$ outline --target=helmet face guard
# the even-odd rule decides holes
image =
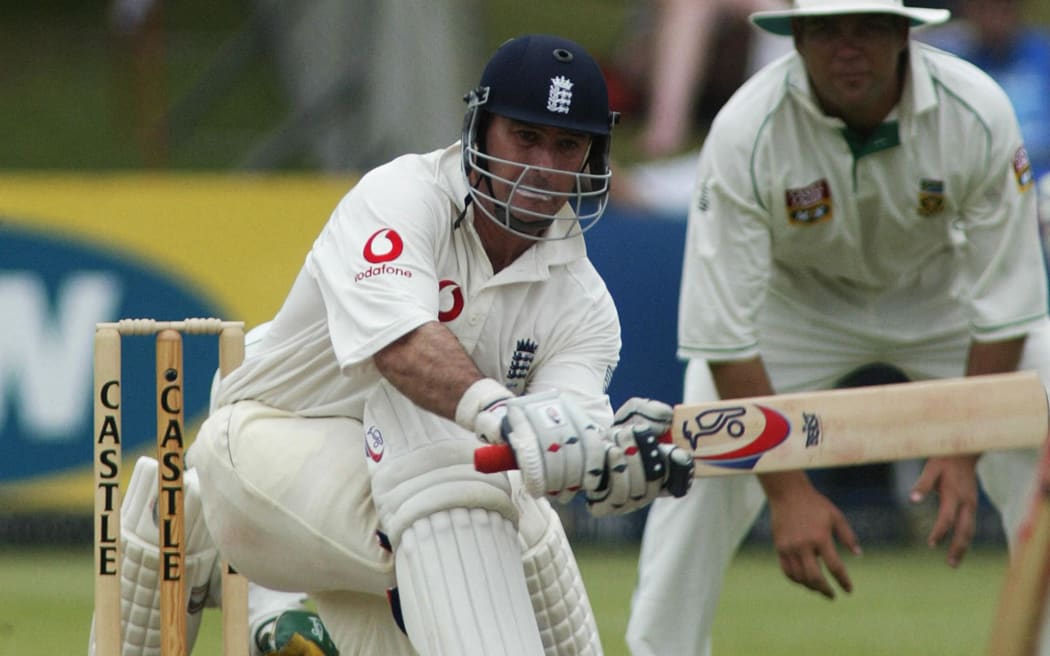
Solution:
[[[468,180],[469,200],[485,216],[513,234],[535,240],[561,239],[585,232],[600,219],[607,205],[611,178],[609,163],[610,132],[619,115],[609,111],[605,80],[596,62],[577,44],[562,38],[533,34],[506,42],[490,60],[483,73],[480,86],[465,97],[468,106],[464,121],[462,141],[462,166]],[[498,158],[486,152],[485,139],[491,113],[522,122],[559,128],[588,135],[591,141],[588,153],[579,171],[556,170]],[[564,198],[565,204],[557,214],[540,213],[520,207],[514,202],[520,192]],[[524,183],[533,171],[575,177],[574,189],[568,193],[533,187]],[[491,172],[491,163],[507,164],[519,170],[514,180],[497,176]],[[536,227],[550,227],[556,222],[570,221],[574,224],[565,230],[545,230],[542,235],[534,235]],[[495,198],[493,182],[502,183],[510,189],[505,199]],[[517,217],[527,217],[534,220],[526,222]]]

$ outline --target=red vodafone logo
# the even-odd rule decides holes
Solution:
[[[403,240],[397,232],[388,228],[382,228],[371,235],[364,246],[363,255],[367,261],[374,264],[392,261],[396,259],[403,253]]]
[[[449,280],[442,280],[439,284],[439,308],[438,317],[441,322],[449,322],[457,318],[461,313],[464,307],[464,300],[462,291],[459,285],[453,281]]]

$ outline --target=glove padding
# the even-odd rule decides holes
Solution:
[[[507,399],[479,415],[475,425],[477,434],[490,443],[508,442],[512,447],[528,494],[537,498],[545,496],[566,504],[578,491],[595,491],[605,477],[606,451],[613,447],[603,437],[603,431],[573,402],[554,390]]]
[[[625,402],[616,413],[607,435],[612,447],[606,451],[605,475],[598,487],[586,494],[589,510],[593,516],[600,517],[611,514],[631,512],[645,506],[658,496],[684,496],[692,482],[694,466],[692,455],[686,450],[671,444],[667,436],[673,417],[673,409],[665,403],[636,397]]]
[[[271,625],[265,625],[260,629],[256,639],[258,645],[266,656],[339,656],[339,652],[319,616],[315,613],[302,610],[290,610],[282,613],[276,617]]]

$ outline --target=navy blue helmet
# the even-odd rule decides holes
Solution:
[[[610,111],[606,84],[603,73],[597,63],[581,46],[567,39],[549,35],[526,35],[509,40],[498,49],[484,69],[479,86],[466,95],[467,108],[462,139],[464,171],[469,180],[472,172],[476,174],[475,184],[470,185],[470,196],[475,206],[497,223],[517,234],[536,239],[531,233],[515,229],[511,212],[512,200],[497,200],[491,193],[492,175],[487,164],[496,159],[487,153],[484,140],[489,114],[496,114],[519,121],[584,133],[591,137],[590,150],[582,170],[573,172],[577,178],[575,190],[563,195],[573,211],[573,216],[540,215],[515,207],[514,211],[550,222],[567,219],[578,222],[580,233],[590,228],[601,217],[607,204],[611,174],[609,166],[609,150],[612,126],[617,122],[618,113]],[[523,170],[516,180],[501,180],[516,189],[529,190],[522,182],[528,169],[541,168],[512,161]],[[478,198],[484,198],[498,209],[493,214]],[[577,234],[571,230],[557,238]]]

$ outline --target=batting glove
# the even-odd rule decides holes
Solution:
[[[573,402],[556,391],[551,391],[501,399],[485,408],[475,419],[475,431],[483,441],[493,444],[508,443],[512,449],[527,492],[534,497],[547,497],[565,504],[580,491],[594,490],[604,478],[605,452],[612,446],[604,440],[602,430]]]
[[[477,434],[482,441],[489,444],[501,444],[505,442],[502,429],[502,420],[506,413],[505,401],[516,397],[507,388],[494,379],[484,377],[471,385],[464,393],[457,406],[454,420],[462,427]]]
[[[615,414],[613,424],[608,432],[608,440],[614,446],[606,451],[605,477],[596,489],[586,494],[590,514],[597,517],[630,512],[643,507],[659,496],[684,496],[692,483],[694,464],[691,453],[670,443],[669,431],[673,416],[673,409],[663,402],[640,398],[630,398]]]

